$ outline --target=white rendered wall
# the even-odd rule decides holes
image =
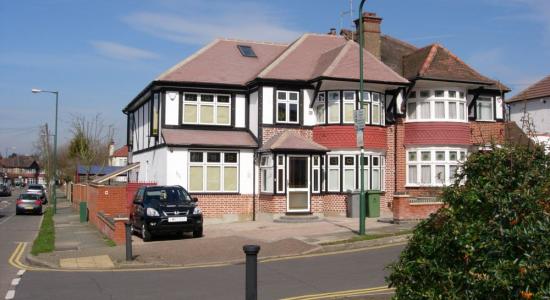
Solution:
[[[188,181],[188,150],[183,148],[167,148],[167,165],[166,170],[167,178],[166,185],[180,185],[187,189]]]
[[[249,102],[249,122],[250,130],[257,138],[258,134],[258,91],[257,91],[250,94]]]
[[[166,92],[166,96],[165,123],[167,125],[179,125],[179,105],[180,101],[178,92]]]
[[[534,125],[534,130],[538,133],[550,133],[550,97],[546,97],[548,98],[530,100],[528,101],[522,101],[510,103],[510,117],[512,121],[516,122],[519,127],[522,128],[522,122],[521,120],[524,115],[525,111],[533,121]]]
[[[239,160],[240,158],[239,169],[239,192],[242,194],[252,194],[253,190],[254,183],[253,179],[254,157],[253,150],[241,150]],[[255,179],[258,181],[258,178]]]
[[[245,128],[246,126],[246,100],[245,95],[241,94],[237,94],[235,97],[235,127],[240,128]]]
[[[263,87],[262,94],[262,124],[273,124],[273,109],[274,101],[273,97],[274,89],[273,87]]]
[[[139,162],[140,164],[139,168],[138,181],[147,182],[155,182],[160,185],[166,184],[167,152],[167,148],[161,148],[137,154],[132,154],[132,163]]]
[[[310,104],[313,99],[314,90],[308,89],[307,90],[303,90],[303,106],[300,108],[303,112],[303,125],[306,126],[312,126],[316,124],[316,116],[314,112],[313,108],[310,108]]]

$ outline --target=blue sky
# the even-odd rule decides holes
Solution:
[[[70,137],[69,126],[73,116],[80,114],[92,117],[98,113],[116,129],[116,141],[119,146],[125,139],[125,118],[121,110],[145,85],[163,71],[192,53],[215,37],[225,37],[284,42],[290,42],[304,32],[325,33],[332,27],[350,27],[350,18],[346,15],[341,22],[340,13],[349,10],[349,0],[198,1],[182,0],[135,1],[125,0],[23,0],[19,1],[0,1],[0,153],[10,152],[31,153],[38,134],[38,126],[48,122],[53,128],[54,98],[49,94],[30,94],[33,87],[60,91],[60,143],[66,142]],[[550,0],[368,0],[366,10],[375,12],[384,19],[382,25],[383,32],[419,46],[437,42],[442,44],[483,74],[502,81],[517,92],[550,72]],[[354,0],[354,10],[360,0]]]

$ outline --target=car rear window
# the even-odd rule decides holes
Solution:
[[[36,194],[23,194],[20,197],[20,199],[39,200],[40,199],[40,195]]]
[[[44,188],[40,185],[29,185],[28,189],[41,190]]]
[[[177,203],[188,202],[192,200],[188,193],[184,190],[180,188],[157,188],[159,189],[147,190],[145,193],[145,197],[146,201],[157,202],[155,201],[165,202],[173,204]]]

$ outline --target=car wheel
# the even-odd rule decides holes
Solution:
[[[152,237],[151,233],[147,230],[145,224],[143,224],[141,228],[141,235],[144,242],[146,242],[151,241]]]
[[[194,230],[193,231],[193,236],[194,238],[198,238],[203,236],[203,228],[201,227],[199,228],[198,228]]]

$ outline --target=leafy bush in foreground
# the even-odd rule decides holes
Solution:
[[[459,180],[464,180],[463,186],[456,183],[443,191],[442,199],[447,206],[418,225],[408,245],[397,262],[390,266],[391,274],[386,280],[396,289],[395,299],[550,299],[550,156],[545,154],[542,148],[509,145],[489,152],[472,154],[464,165]]]

